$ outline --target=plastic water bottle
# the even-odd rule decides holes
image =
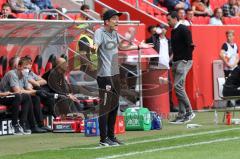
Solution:
[[[216,110],[215,109],[214,116],[214,122],[216,126],[218,123],[218,115]]]

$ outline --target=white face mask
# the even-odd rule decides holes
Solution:
[[[158,34],[161,34],[162,33],[162,29],[158,27],[156,30],[157,35]]]
[[[28,75],[30,71],[29,69],[23,69],[22,72],[23,76],[28,76]]]

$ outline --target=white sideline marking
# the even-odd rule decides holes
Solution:
[[[240,128],[232,128],[228,129],[222,129],[209,131],[194,133],[186,134],[182,135],[178,135],[169,137],[159,138],[144,140],[133,142],[127,143],[124,145],[129,145],[145,143],[152,142],[163,141],[167,140],[176,139],[187,137],[199,136],[202,135],[213,134],[225,132],[230,131],[236,130],[240,130]],[[89,150],[100,149],[107,148],[111,148],[113,147],[109,147],[98,146],[96,147],[79,148],[70,148],[72,149],[76,149]]]
[[[123,154],[108,156],[100,158],[96,158],[99,159],[110,159],[126,157],[136,155],[147,153],[150,153],[158,151],[163,151],[176,149],[181,148],[194,146],[205,145],[209,144],[222,142],[235,140],[239,140],[240,138],[240,137],[231,137],[233,138],[228,138],[212,140],[208,141],[199,142],[188,144],[179,145],[166,147],[159,148],[153,149],[142,151],[132,152]]]

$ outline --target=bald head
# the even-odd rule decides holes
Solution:
[[[56,59],[56,64],[59,65],[66,63],[66,60],[64,58],[60,57]]]
[[[61,73],[66,73],[68,66],[67,62],[64,58],[60,57],[56,59],[57,71]]]

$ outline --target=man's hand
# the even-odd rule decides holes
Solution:
[[[143,42],[143,41],[139,44],[139,48],[142,49],[153,48],[154,46],[154,45],[150,43],[148,44]]]
[[[92,53],[96,53],[98,48],[99,47],[95,44],[89,46],[91,50]]]
[[[78,102],[78,99],[72,94],[68,94],[67,96],[72,100],[76,102]]]
[[[7,91],[9,92],[4,92],[0,93],[3,95],[1,96],[6,96],[11,95],[14,93]]]

